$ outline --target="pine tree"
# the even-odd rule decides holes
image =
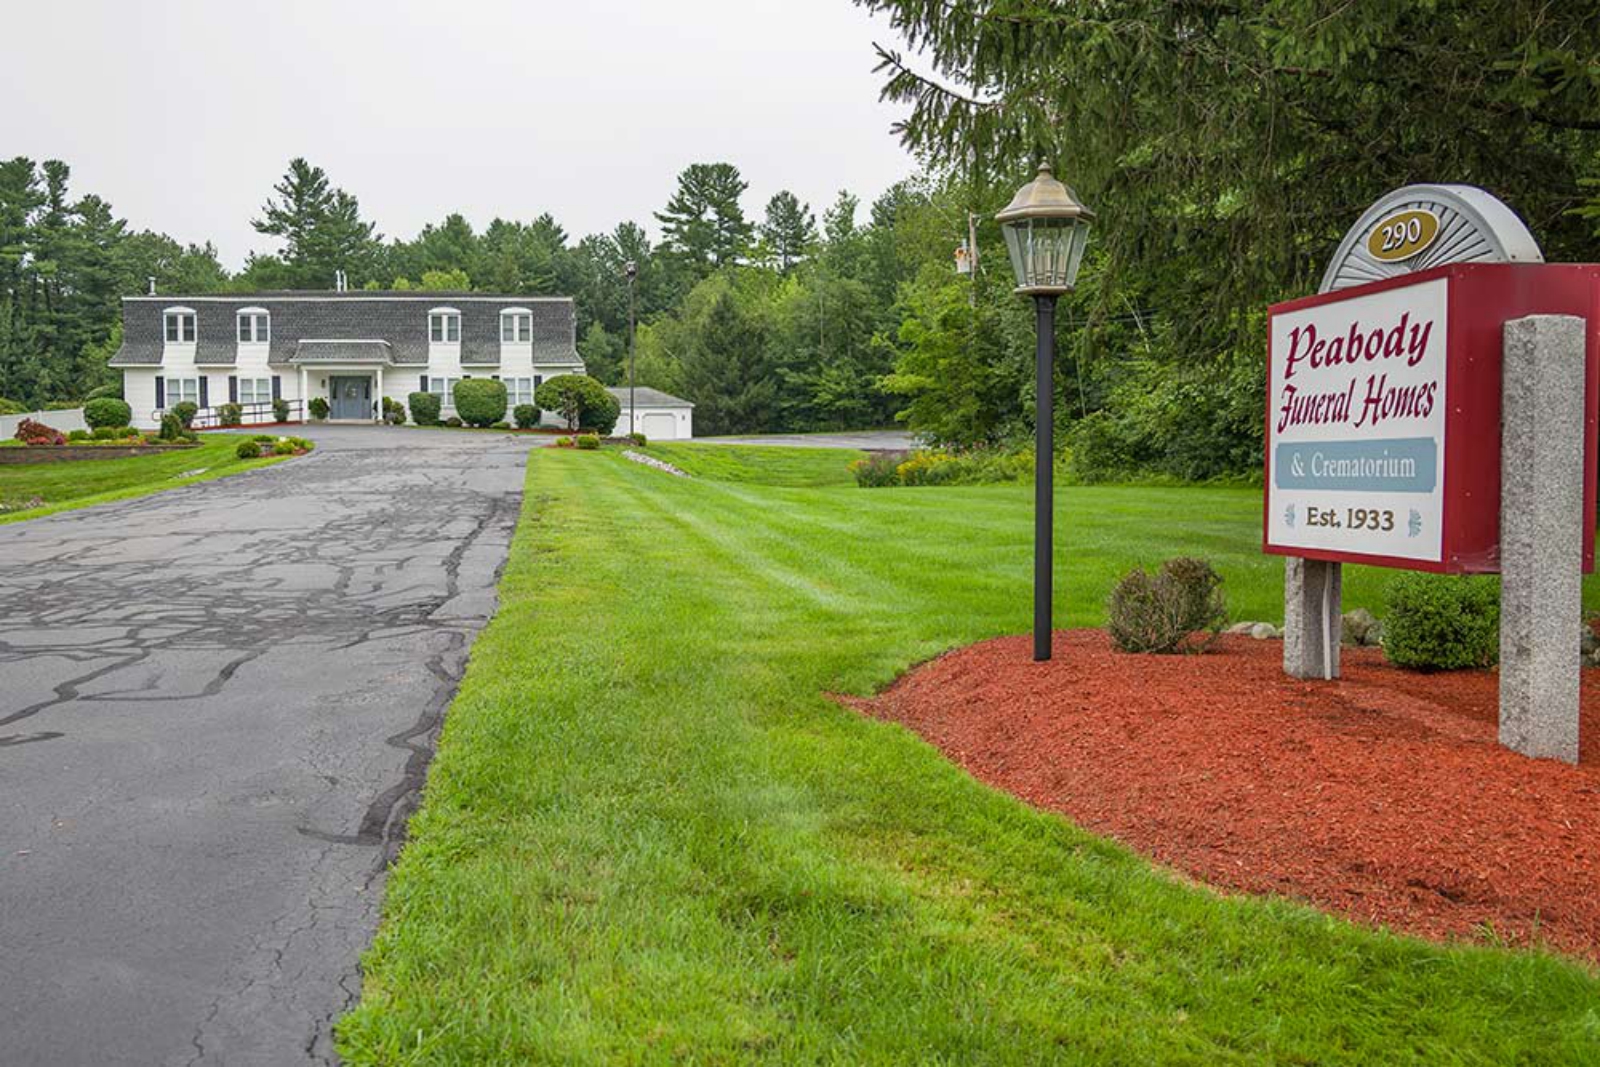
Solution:
[[[665,248],[696,280],[718,268],[738,262],[748,251],[752,229],[743,212],[739,199],[748,187],[736,167],[728,163],[692,164],[679,175],[678,188],[663,211],[655,216],[661,222]]]
[[[346,191],[332,187],[325,172],[299,157],[291,161],[283,180],[273,187],[278,199],[269,199],[263,208],[262,217],[251,223],[258,232],[283,239],[286,244],[282,258],[290,284],[297,288],[331,288],[337,271],[346,271],[352,285],[359,285],[369,277],[375,264],[378,243],[373,224],[361,220],[358,200]]]
[[[760,236],[766,251],[776,262],[780,272],[787,274],[793,266],[808,255],[817,238],[815,218],[808,205],[804,205],[789,190],[782,190],[771,198],[766,206],[765,219],[760,229]]]

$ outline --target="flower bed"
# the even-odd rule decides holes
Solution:
[[[54,445],[0,449],[0,465],[21,465],[121,458],[197,448],[195,443],[185,441],[142,444],[128,444],[114,441],[94,443],[86,442],[64,445]]]
[[[1546,944],[1600,961],[1600,673],[1583,672],[1583,741],[1580,766],[1527,759],[1496,744],[1497,674],[1481,670],[1420,674],[1386,666],[1378,649],[1344,649],[1344,679],[1331,683],[1300,681],[1282,674],[1280,644],[1225,636],[1214,654],[1184,657],[1138,657],[1115,652],[1099,630],[1057,633],[1053,662],[1033,664],[1027,636],[1000,639],[957,650],[907,674],[877,698],[845,701],[865,712],[909,726],[979,778],[1221,888],[1298,897],[1358,920],[1427,936]]]

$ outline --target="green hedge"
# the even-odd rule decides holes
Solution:
[[[1494,578],[1446,576],[1404,572],[1389,583],[1386,596],[1388,611],[1383,620],[1383,647],[1388,660],[1398,666],[1421,670],[1441,670],[1490,667],[1498,660],[1499,586]],[[1577,653],[1577,640],[1574,636],[1574,657]]]
[[[504,383],[493,379],[471,378],[460,381],[454,388],[454,399],[457,415],[466,423],[473,426],[485,428],[504,419],[507,406],[507,392]]]
[[[111,428],[127,427],[131,422],[132,412],[131,406],[121,399],[110,397],[102,397],[88,401],[84,406],[83,417],[89,427],[96,429],[104,427]]]
[[[408,395],[408,402],[413,420],[417,425],[426,426],[438,425],[440,420],[441,406],[441,397],[428,392],[413,392]]]

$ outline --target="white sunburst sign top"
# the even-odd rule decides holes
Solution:
[[[1486,191],[1472,186],[1453,184],[1419,184],[1400,188],[1375,201],[1346,234],[1325,271],[1319,292],[1327,293],[1453,263],[1543,263],[1543,256],[1528,229],[1510,208]]]

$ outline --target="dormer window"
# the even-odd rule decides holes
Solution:
[[[429,312],[430,330],[430,340],[434,343],[458,343],[460,339],[460,313],[454,308],[435,308]]]
[[[239,344],[266,344],[270,339],[270,322],[269,313],[263,308],[246,308],[239,311],[237,317],[237,333]]]
[[[194,343],[196,338],[196,327],[195,312],[188,308],[169,308],[164,312],[165,332],[166,342],[170,344],[187,344]]]
[[[531,312],[524,308],[511,308],[501,312],[501,335],[503,343],[531,343]]]

